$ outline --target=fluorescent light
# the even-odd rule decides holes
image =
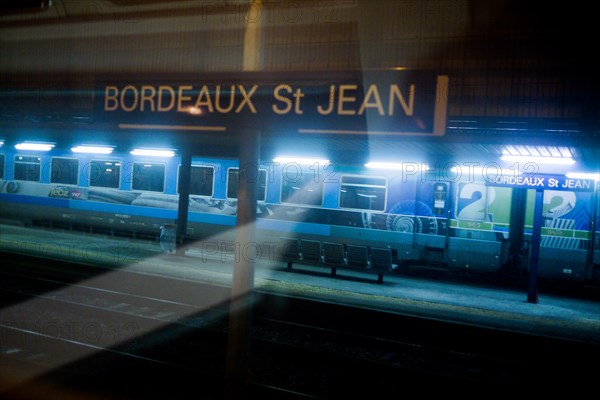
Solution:
[[[172,150],[149,149],[134,149],[134,150],[130,152],[130,154],[138,156],[142,156],[163,157],[173,157],[176,153]]]
[[[310,165],[319,164],[329,164],[331,160],[325,159],[307,158],[303,158],[283,156],[279,156],[275,158],[274,157],[273,162],[280,163],[293,163]]]
[[[379,162],[369,162],[365,164],[365,167],[373,169],[403,170],[414,171],[416,172],[421,169],[425,171],[429,170],[429,165],[422,163],[420,164],[412,162],[404,163]]]
[[[511,162],[523,162],[544,164],[567,165],[571,165],[576,162],[572,158],[562,157],[545,157],[525,156],[507,155],[501,156],[501,160]]]
[[[530,152],[527,150],[525,146],[521,145],[517,145],[516,148],[519,154],[519,155],[524,156],[531,156]]]
[[[592,173],[576,172],[566,173],[566,177],[572,179],[588,179],[598,181],[600,181],[600,173]]]
[[[520,170],[506,169],[500,169],[495,166],[483,167],[476,167],[467,166],[463,167],[453,167],[449,170],[454,173],[463,173],[480,175],[482,176],[486,175],[490,175],[511,176],[517,176],[521,174]]]
[[[519,155],[519,153],[514,146],[510,145],[506,145],[503,151],[504,156],[505,155]]]
[[[553,157],[562,157],[562,155],[558,149],[557,147],[553,146],[548,146],[548,149]]]
[[[43,151],[47,151],[51,150],[54,146],[54,144],[46,143],[22,142],[24,143],[15,144],[15,148],[19,150],[28,150]]]
[[[0,146],[1,148],[4,144],[4,141],[2,140],[0,140]]]
[[[572,157],[572,154],[569,148],[567,147],[559,147],[558,149],[562,156],[563,157]]]
[[[542,156],[539,151],[536,147],[537,146],[525,146],[525,147],[531,156]]]
[[[108,154],[112,153],[113,149],[112,147],[98,146],[91,146],[81,145],[83,146],[78,146],[71,148],[71,151],[77,153],[85,153],[104,154]]]

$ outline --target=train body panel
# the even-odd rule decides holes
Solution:
[[[541,239],[539,256],[542,267],[539,271],[540,276],[548,278],[583,280],[589,277],[592,272],[593,264],[598,264],[593,258],[592,228],[598,220],[597,209],[595,212],[593,206],[599,194],[592,192],[584,192],[545,190],[543,194],[542,222]],[[525,236],[530,240],[533,218],[534,200],[535,190],[528,190],[527,215],[525,222]]]
[[[540,263],[544,266],[540,270],[540,276],[548,278],[570,279],[581,280],[585,279],[588,266],[586,250],[571,249],[549,248],[542,247],[540,250]]]
[[[429,264],[447,268],[495,272],[510,264],[515,258],[510,252],[511,202],[514,189],[489,185],[480,180],[457,176],[441,178],[428,171],[408,174],[391,170],[372,170],[357,166],[329,165],[263,162],[255,171],[259,186],[259,198],[257,210],[257,239],[270,244],[292,237],[357,246],[385,248],[391,251],[395,265],[412,264]],[[46,222],[157,236],[161,225],[176,220],[179,206],[178,184],[179,158],[153,159],[123,154],[74,157],[72,153],[55,151],[48,155],[13,153],[8,148],[3,155],[5,162],[0,193],[0,218],[18,220],[25,223]],[[592,276],[600,260],[598,225],[598,194],[546,190],[544,197],[542,240],[540,251],[540,277],[583,280]],[[220,234],[220,240],[234,240],[237,206],[236,192],[239,173],[237,160],[194,158],[186,237],[195,241]],[[534,202],[533,190],[529,190],[525,206],[523,252],[530,241]]]

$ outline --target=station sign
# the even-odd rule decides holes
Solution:
[[[155,129],[218,132],[228,132],[240,126],[251,126],[258,129],[307,134],[359,135],[363,134],[441,136],[445,134],[448,82],[448,77],[432,71],[414,70],[375,70],[351,72],[298,73],[242,72],[234,76],[204,75],[99,77],[96,82],[94,105],[96,120],[112,123],[123,129]]]
[[[498,174],[486,177],[486,183],[491,186],[532,189],[541,190],[557,190],[587,192],[593,192],[596,187],[596,181],[589,179],[569,178],[563,175],[555,175],[533,174],[518,176]]]

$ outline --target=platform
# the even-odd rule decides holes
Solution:
[[[386,275],[384,283],[378,284],[371,273],[340,270],[336,277],[330,276],[327,268],[304,265],[291,271],[287,270],[286,263],[274,259],[269,253],[255,259],[255,288],[259,291],[270,291],[309,298],[432,318],[493,327],[503,330],[516,331],[592,343],[600,345],[600,300],[580,299],[541,293],[537,304],[527,303],[527,292],[465,282],[447,281],[400,275]],[[183,257],[163,253],[158,242],[67,231],[53,231],[6,225],[0,225],[0,247],[2,251],[19,252],[91,263],[111,268],[126,268],[133,271],[212,283],[227,286],[231,285],[233,265],[236,257],[244,256],[244,252],[216,237],[204,243],[192,243],[185,248]]]

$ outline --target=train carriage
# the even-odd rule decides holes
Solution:
[[[341,246],[343,256],[337,263],[350,267],[356,250],[367,251],[364,267],[369,268],[370,249],[382,249],[390,256],[389,269],[397,272],[415,266],[496,273],[512,268],[527,271],[535,205],[535,190],[495,185],[488,177],[504,173],[493,166],[483,170],[469,165],[435,166],[414,162],[356,165],[336,163],[323,159],[279,158],[263,161],[251,172],[258,185],[257,236],[263,246],[282,246],[282,239],[293,239],[319,243],[317,264],[327,260],[325,244]],[[2,146],[2,177],[0,218],[5,221],[157,237],[161,224],[178,219],[180,156],[174,150],[139,149],[128,152],[112,147],[95,148],[75,147],[70,150],[49,146],[45,149],[31,145]],[[598,190],[582,192],[571,190],[545,190],[543,197],[543,222],[540,252],[540,277],[586,281],[598,277],[599,261],[598,216]],[[236,221],[239,163],[236,159],[194,157],[192,161],[187,234],[187,241],[213,240],[232,241]]]

